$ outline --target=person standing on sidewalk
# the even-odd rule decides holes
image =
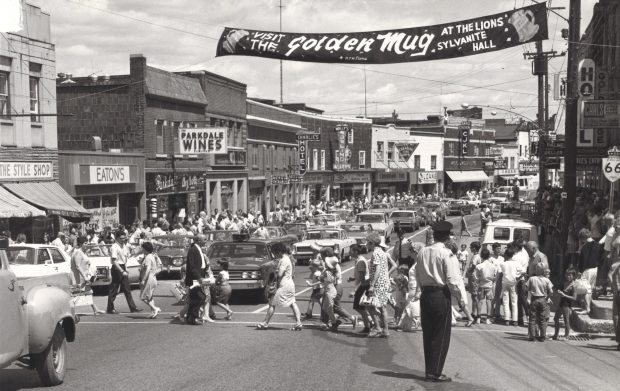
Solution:
[[[421,296],[420,300],[425,362],[426,380],[433,382],[448,382],[452,380],[442,373],[450,344],[451,330],[451,296],[455,295],[460,305],[464,305],[459,286],[462,277],[459,272],[459,265],[457,259],[445,245],[450,239],[450,233],[453,227],[451,223],[446,221],[441,221],[434,224],[432,228],[435,243],[422,249],[418,255],[415,270],[416,279],[421,287]]]
[[[115,235],[116,241],[111,247],[110,251],[112,264],[111,269],[112,280],[108,297],[107,314],[118,314],[114,306],[114,302],[119,291],[123,292],[130,310],[133,313],[143,311],[136,306],[131,293],[131,289],[128,278],[128,274],[126,264],[130,255],[129,247],[127,245],[127,235],[124,230],[118,230]]]
[[[613,249],[612,259],[616,260],[611,266],[608,276],[611,285],[613,296],[613,320],[617,345],[617,350],[620,351],[620,262],[619,255],[620,245],[615,245]]]

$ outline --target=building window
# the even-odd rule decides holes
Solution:
[[[449,142],[447,143],[448,151],[448,156],[455,156],[455,143],[451,142]]]
[[[513,169],[515,168],[515,157],[510,157],[510,167],[508,168]]]
[[[326,157],[325,150],[321,150],[321,157],[320,166],[322,171],[326,170],[326,164],[325,160]]]
[[[172,126],[171,130],[172,134],[173,146],[172,150],[177,154],[180,153],[179,138],[179,129],[182,123],[178,122],[172,122],[171,125]]]
[[[9,117],[10,110],[9,89],[9,74],[5,72],[0,72],[0,117]]]
[[[253,145],[252,148],[252,164],[253,168],[258,168],[258,147],[257,145]]]
[[[350,129],[348,133],[348,144],[353,144],[354,140],[354,129]]]
[[[473,152],[473,156],[479,156],[479,147],[478,145],[474,145]]]
[[[359,151],[359,169],[365,169],[366,167],[366,156],[365,151]]]
[[[431,155],[431,165],[430,169],[432,170],[436,170],[437,168],[437,156],[435,155]]]
[[[394,160],[394,156],[393,151],[394,153],[394,147],[395,143],[393,142],[388,142],[387,160],[392,161]]]
[[[156,154],[161,154],[165,153],[164,148],[164,121],[160,120],[156,120]]]
[[[313,152],[313,163],[312,161],[313,167],[312,165],[314,171],[318,170],[318,149],[314,149]]]
[[[379,161],[383,161],[384,157],[384,143],[383,141],[379,141],[378,143],[377,141],[376,158]]]
[[[30,106],[31,122],[39,122],[39,118],[38,114],[40,113],[39,108],[39,78],[30,76],[29,80],[30,88]]]
[[[420,155],[414,155],[414,168],[419,169],[420,167]]]

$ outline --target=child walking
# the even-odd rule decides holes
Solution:
[[[407,303],[408,281],[408,277],[409,267],[405,264],[401,264],[397,269],[397,275],[393,279],[393,289],[392,294],[394,301],[394,323],[397,327],[400,322]]]
[[[539,337],[537,338],[540,342],[544,342],[546,338],[546,328],[547,326],[546,315],[549,311],[549,305],[553,291],[553,285],[549,279],[545,276],[545,269],[541,264],[537,264],[535,270],[535,276],[531,276],[525,284],[525,288],[531,298],[530,305],[529,341],[535,341],[536,326],[540,331]]]
[[[233,313],[228,304],[230,298],[232,293],[232,289],[229,283],[230,279],[228,269],[229,271],[229,262],[224,260],[218,260],[218,264],[221,266],[222,270],[218,274],[216,281],[216,290],[217,294],[215,300],[215,304],[226,311],[227,315],[223,318],[226,320],[231,320]]]
[[[313,259],[309,265],[310,271],[309,279],[305,283],[313,288],[308,302],[308,306],[306,312],[302,316],[303,319],[313,319],[313,310],[315,303],[321,304],[322,292],[320,278],[321,280],[321,263],[319,259]]]

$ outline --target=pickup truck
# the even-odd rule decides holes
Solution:
[[[76,334],[76,325],[79,320],[75,313],[65,275],[58,275],[28,278],[18,281],[10,267],[6,253],[8,246],[8,239],[0,237],[0,288],[3,292],[0,296],[1,329],[0,338],[0,368],[5,368],[18,360],[29,365],[31,369],[36,369],[43,386],[54,386],[62,383],[66,373],[65,361],[67,356],[66,341],[73,342]]]

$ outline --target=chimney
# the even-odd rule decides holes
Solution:
[[[101,138],[98,136],[92,136],[91,140],[92,150],[92,151],[96,151],[100,152],[102,151]]]

